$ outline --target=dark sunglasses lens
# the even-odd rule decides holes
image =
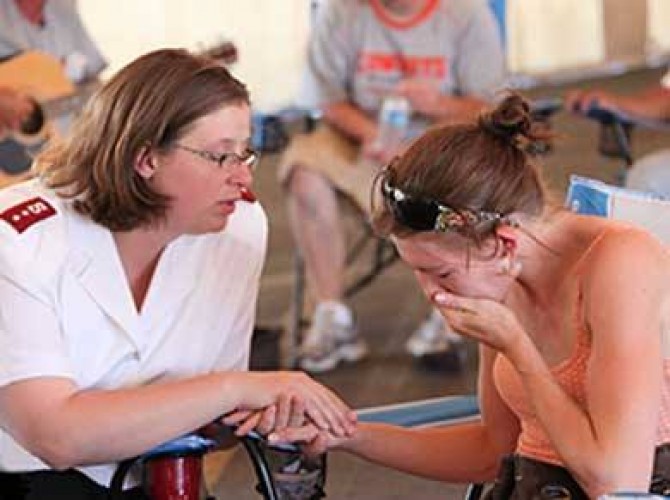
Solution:
[[[402,200],[392,200],[391,202],[395,218],[402,224],[413,230],[420,231],[429,231],[434,229],[436,221],[439,211],[435,203],[422,200],[416,200],[408,197]]]

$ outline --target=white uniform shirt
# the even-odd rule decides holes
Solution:
[[[157,267],[141,311],[137,311],[110,231],[73,211],[71,203],[61,199],[34,180],[0,191],[0,386],[35,377],[68,377],[82,390],[124,388],[222,370],[246,370],[260,276],[267,245],[267,219],[260,205],[239,202],[224,231],[214,234],[180,237],[166,248]],[[0,471],[25,471],[49,468],[27,452],[7,434],[0,431]],[[108,485],[115,466],[115,464],[81,468],[82,472],[104,485]]]

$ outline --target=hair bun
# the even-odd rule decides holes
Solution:
[[[519,94],[511,94],[504,98],[497,107],[490,111],[482,114],[480,118],[480,125],[484,127],[489,132],[499,137],[514,141],[518,135],[527,135],[530,131],[532,123],[530,112],[530,106]]]
[[[479,124],[485,131],[498,138],[506,141],[511,145],[532,154],[546,150],[550,145],[551,135],[545,127],[538,127],[533,119],[531,107],[528,101],[518,94],[510,93],[493,109],[480,115]]]

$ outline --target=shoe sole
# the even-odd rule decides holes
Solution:
[[[423,356],[431,354],[435,354],[445,352],[451,348],[452,348],[448,342],[445,342],[444,345],[438,347],[426,345],[426,343],[414,342],[406,342],[405,348],[407,352],[415,358],[419,358]]]
[[[363,359],[368,354],[368,350],[365,344],[360,343],[355,345],[343,345],[339,347],[330,355],[320,360],[315,360],[307,358],[300,359],[300,367],[304,370],[313,373],[322,373],[330,371],[336,368],[341,362],[354,363]]]

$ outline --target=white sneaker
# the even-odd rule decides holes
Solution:
[[[455,344],[462,342],[460,338],[454,333],[437,309],[433,309],[428,318],[424,320],[412,334],[406,343],[406,350],[414,357],[419,358],[431,354],[446,352]]]
[[[347,306],[338,302],[325,302],[317,305],[310,328],[301,347],[300,366],[303,370],[314,373],[320,373],[332,370],[342,361],[355,362],[364,358],[368,352],[367,346],[357,333],[351,312]]]

